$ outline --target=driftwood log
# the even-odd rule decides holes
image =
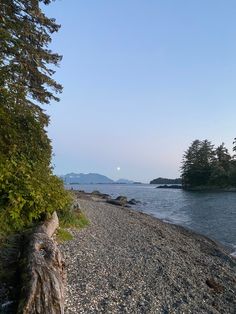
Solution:
[[[25,247],[23,255],[21,271],[22,275],[21,277],[22,283],[21,295],[17,314],[64,314],[64,297],[65,275],[63,258],[52,236],[59,225],[57,214],[54,212],[51,218],[35,230],[26,240]]]

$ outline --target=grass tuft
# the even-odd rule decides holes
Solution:
[[[69,231],[62,228],[60,228],[57,230],[56,237],[58,242],[62,242],[72,240],[73,238],[73,236]]]
[[[88,225],[89,223],[88,219],[86,217],[82,212],[74,211],[66,211],[59,213],[59,217],[60,225],[62,228],[75,228],[79,229],[84,227]]]
[[[73,239],[73,235],[67,230],[65,229],[69,228],[73,228],[78,229],[86,227],[89,223],[89,222],[85,215],[80,211],[71,211],[67,211],[59,212],[58,215],[59,217],[60,227],[57,232],[57,238],[58,242],[62,242],[71,240]]]

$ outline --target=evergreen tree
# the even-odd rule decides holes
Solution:
[[[199,148],[201,143],[199,140],[195,140],[184,154],[182,164],[181,171],[182,169],[182,176],[183,186],[186,187],[190,186],[195,181],[195,177],[197,170],[197,159]]]
[[[50,141],[45,129],[49,122],[49,118],[40,106],[54,100],[59,101],[57,94],[61,92],[62,86],[53,79],[54,69],[59,63],[62,57],[47,48],[51,41],[51,35],[59,30],[59,26],[54,19],[46,17],[41,8],[45,4],[51,4],[50,0],[39,1],[35,0],[0,0],[0,125],[0,143],[1,147],[0,156],[0,229],[4,230],[3,226],[15,229],[21,228],[38,219],[44,214],[65,207],[70,200],[64,189],[61,181],[53,175],[50,163],[52,150]]]
[[[202,186],[207,184],[209,180],[211,173],[212,167],[212,163],[214,159],[214,151],[213,146],[210,141],[206,140],[203,141],[195,140],[188,149],[185,153],[183,158],[181,170],[182,170],[182,174],[183,186],[187,188],[187,187]]]
[[[233,155],[230,163],[229,180],[229,184],[232,186],[236,186],[236,159],[236,155],[235,154]],[[236,152],[236,138],[234,138],[233,144],[233,146],[234,144],[233,149],[234,154]]]
[[[209,182],[213,185],[217,186],[221,186],[221,187],[230,185],[229,184],[229,180],[231,164],[231,157],[227,149],[224,144],[223,142],[220,146],[215,149],[215,159],[212,165],[212,170]]]
[[[233,145],[234,145],[233,148],[233,152],[236,152],[236,138],[234,138]],[[235,156],[236,155],[232,156],[235,157]]]
[[[60,26],[52,19],[45,16],[40,7],[39,2],[50,4],[50,0],[41,1],[33,0],[0,0],[0,40],[1,44],[0,51],[0,89],[1,119],[1,146],[5,152],[14,148],[14,153],[18,149],[20,153],[27,154],[32,161],[33,155],[37,158],[40,150],[48,155],[43,157],[49,160],[51,155],[51,148],[50,143],[46,135],[45,128],[48,124],[49,118],[37,104],[46,104],[53,100],[59,100],[55,94],[61,92],[62,86],[52,79],[54,72],[50,65],[57,66],[62,57],[52,51],[47,47],[51,41],[51,34],[58,31]],[[35,132],[38,128],[38,134],[31,134],[33,129]],[[34,148],[34,153],[29,154],[29,150]],[[17,138],[22,131],[23,133],[21,139]]]
[[[52,51],[47,47],[51,41],[51,34],[58,31],[60,26],[55,22],[55,19],[51,19],[45,16],[40,7],[39,2],[46,4],[50,4],[50,0],[39,1],[37,0],[0,0],[0,40],[1,44],[0,53],[0,78],[1,94],[5,90],[10,91],[12,97],[18,103],[27,100],[29,105],[34,101],[41,103],[49,103],[50,100],[60,100],[54,95],[62,90],[62,86],[51,78],[55,71],[49,65],[57,66],[62,57]]]
[[[231,158],[230,154],[229,153],[227,148],[226,148],[224,143],[223,143],[218,147],[216,148],[215,152],[217,160],[217,161],[220,165],[226,169],[228,169]]]

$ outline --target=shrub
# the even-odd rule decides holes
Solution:
[[[69,206],[72,199],[70,193],[64,189],[62,181],[51,173],[51,169],[47,169],[46,165],[41,164],[31,164],[21,156],[17,158],[13,157],[0,162],[0,225],[3,233],[7,233],[11,231],[16,231],[29,226],[38,221],[48,216],[55,210],[59,211]]]

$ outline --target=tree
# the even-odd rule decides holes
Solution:
[[[225,168],[228,169],[230,163],[231,157],[229,153],[227,148],[226,148],[224,143],[223,143],[218,147],[216,148],[215,152],[217,160],[217,162]]]
[[[232,157],[230,164],[229,177],[229,184],[233,186],[236,186],[236,157],[235,159],[236,155],[235,153]],[[234,138],[233,145],[234,145],[233,148],[233,152],[236,153],[236,138]]]
[[[215,149],[215,159],[212,164],[212,170],[211,175],[209,180],[210,184],[217,186],[221,186],[221,187],[229,185],[229,180],[231,164],[231,157],[224,143],[223,142],[220,146]]]
[[[16,141],[18,136],[17,131],[25,132],[21,138],[19,147],[21,152],[29,149],[25,146],[36,147],[39,153],[39,146],[44,151],[48,150],[50,156],[51,152],[50,142],[47,137],[44,129],[48,124],[49,118],[37,104],[46,104],[53,100],[60,100],[55,94],[62,92],[62,86],[51,78],[55,71],[48,66],[50,65],[57,66],[62,57],[52,51],[47,47],[51,41],[51,34],[58,31],[60,27],[54,20],[45,16],[40,7],[39,2],[50,4],[50,0],[39,1],[35,0],[0,0],[0,40],[1,44],[0,51],[0,100],[2,117],[1,122],[2,129],[8,126],[9,134],[1,137],[3,147],[8,149],[16,148]],[[39,134],[32,134],[29,143],[29,133],[38,129]],[[32,153],[29,159],[32,160]],[[36,141],[35,146],[32,141]]]
[[[62,57],[57,54],[52,52],[47,46],[51,41],[51,34],[58,31],[60,26],[55,22],[55,19],[51,19],[45,16],[40,7],[39,2],[46,4],[50,4],[50,0],[39,1],[35,0],[0,0],[0,37],[1,47],[0,51],[1,93],[5,90],[10,91],[12,97],[18,103],[27,99],[28,105],[35,101],[42,103],[48,103],[52,100],[60,100],[54,94],[62,91],[62,86],[50,77],[56,72],[48,66],[51,64],[57,66]]]
[[[236,187],[236,160],[234,159],[232,159],[230,163],[229,176],[229,185],[232,186]]]
[[[234,145],[233,148],[233,152],[235,152],[236,154],[236,138],[234,138],[233,145]],[[236,155],[233,156],[235,159]]]
[[[50,163],[51,155],[51,148],[50,141],[43,126],[47,123],[48,118],[46,116],[42,115],[40,109],[36,106],[29,106],[23,103],[16,103],[9,97],[0,97],[1,101],[0,112],[0,145],[1,149],[0,156],[7,158],[9,156],[24,155],[25,158],[32,163],[43,163],[46,165]]]
[[[187,187],[191,185],[195,180],[195,176],[197,169],[196,165],[197,163],[197,156],[201,142],[199,140],[195,140],[184,154],[181,168],[182,172],[181,177],[182,175],[183,186]]]
[[[64,208],[69,202],[68,193],[64,190],[62,182],[52,174],[51,161],[52,148],[45,129],[49,122],[49,118],[44,112],[40,105],[47,104],[53,100],[59,101],[57,94],[62,91],[62,86],[53,79],[54,67],[58,65],[62,57],[47,48],[51,41],[51,35],[59,30],[60,26],[51,18],[46,17],[41,8],[43,4],[48,5],[52,0],[0,0],[0,132],[0,223],[7,223],[6,230],[10,225],[16,229],[21,228],[39,219],[45,214],[50,213],[54,210]]]
[[[183,182],[183,186],[187,188],[188,187],[201,186],[207,184],[209,180],[212,168],[212,163],[214,159],[214,147],[209,140],[205,140],[203,141],[195,140],[184,154],[181,168],[182,174],[181,174]]]

